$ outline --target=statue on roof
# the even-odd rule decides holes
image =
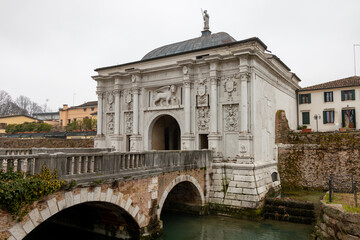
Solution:
[[[204,31],[209,30],[209,13],[208,15],[207,10],[205,10],[202,12],[204,23]]]

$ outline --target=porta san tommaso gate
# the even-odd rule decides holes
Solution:
[[[18,169],[25,168],[36,173],[44,163],[51,169],[58,169],[60,177],[68,180],[75,179],[78,185],[71,191],[60,191],[32,205],[32,209],[22,222],[18,223],[1,211],[2,234],[14,239],[23,239],[37,229],[39,224],[66,211],[77,210],[89,221],[92,231],[106,235],[110,231],[102,227],[106,223],[114,226],[116,236],[121,236],[126,229],[133,236],[148,236],[161,229],[160,215],[164,207],[184,206],[200,212],[209,204],[219,204],[235,208],[258,208],[270,188],[279,188],[280,184],[277,168],[277,149],[275,143],[275,117],[277,110],[283,110],[287,113],[290,129],[296,128],[296,93],[300,79],[276,56],[267,51],[267,47],[258,37],[237,41],[226,32],[212,33],[205,28],[200,37],[164,46],[150,51],[140,61],[95,69],[97,75],[92,77],[97,83],[98,107],[98,122],[95,146],[100,151],[89,153],[75,153],[34,154],[19,156],[3,157],[3,169],[14,163]],[[94,187],[89,183],[99,183]],[[99,149],[111,149],[106,152]]]

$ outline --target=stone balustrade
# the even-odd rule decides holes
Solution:
[[[24,171],[33,174],[40,173],[44,164],[48,168],[53,171],[57,169],[59,177],[63,179],[73,179],[82,182],[86,182],[100,180],[105,180],[109,178],[120,177],[124,177],[153,174],[161,172],[177,171],[187,169],[204,168],[210,166],[211,162],[211,151],[207,150],[196,150],[194,151],[159,151],[137,152],[105,152],[83,153],[55,153],[53,154],[43,153],[23,155],[0,155],[0,168],[4,171],[8,171],[12,168],[16,171]]]

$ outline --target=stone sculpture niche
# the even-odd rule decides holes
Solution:
[[[157,106],[165,106],[178,105],[179,103],[178,97],[176,95],[176,86],[174,85],[168,85],[170,86],[165,86],[155,90],[156,94],[154,96],[154,105]]]

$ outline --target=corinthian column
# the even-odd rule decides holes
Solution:
[[[131,132],[135,135],[137,135],[139,132],[139,89],[137,88],[133,88],[133,132]]]
[[[97,128],[97,135],[101,136],[102,134],[103,136],[103,93],[104,95],[103,91],[97,91],[98,99],[98,111]]]
[[[249,73],[242,73],[240,74],[241,88],[241,119],[240,130],[242,133],[246,133],[249,131],[248,124],[248,100],[247,102],[248,96],[248,89],[247,84],[249,77]]]
[[[218,112],[217,105],[217,77],[215,76],[211,76],[210,82],[211,80],[210,101],[210,117],[211,115],[210,122],[210,132],[212,133],[216,133],[218,132],[218,128],[217,113]]]
[[[120,90],[116,88],[119,87],[115,85],[114,96],[115,94],[115,111],[114,132],[115,135],[119,135],[120,133]]]
[[[190,86],[191,84],[189,80],[185,81],[184,82],[184,89],[185,87],[184,93],[185,103],[184,103],[185,121],[185,134],[191,133],[191,91]]]

